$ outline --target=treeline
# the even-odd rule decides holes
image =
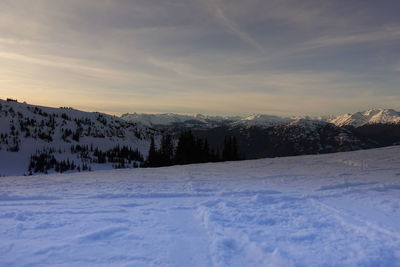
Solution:
[[[68,158],[61,160],[57,159],[54,154],[59,154],[59,157],[67,151],[56,150],[53,148],[46,148],[37,152],[31,156],[28,169],[28,174],[31,175],[34,173],[48,173],[50,170],[53,171],[62,173],[68,171],[91,171],[91,164],[94,163],[100,164],[111,163],[113,168],[135,168],[140,167],[144,160],[143,157],[138,150],[125,146],[117,146],[108,150],[103,151],[92,146],[84,145],[77,145],[75,146],[71,146],[70,153],[77,158],[78,164]]]
[[[68,171],[91,171],[91,167],[84,162],[81,164],[77,164],[73,161],[69,159],[61,160],[57,160],[53,154],[56,150],[49,148],[51,149],[44,149],[41,151],[37,151],[36,155],[31,155],[28,170],[28,174],[31,175],[34,173],[47,173],[51,170],[55,170],[53,171],[61,173]]]
[[[144,160],[143,156],[141,154],[138,149],[133,149],[127,146],[120,146],[118,145],[110,149],[106,150],[102,150],[97,147],[94,148],[93,145],[76,145],[71,147],[71,154],[77,154],[78,158],[83,162],[91,164],[92,163],[102,164],[107,163],[112,163],[113,168],[135,168],[140,167]]]
[[[156,147],[154,139],[152,137],[147,160],[144,165],[144,167],[156,167],[187,164],[211,162],[229,161],[245,159],[238,153],[236,137],[231,136],[225,136],[222,153],[220,151],[211,149],[208,143],[207,139],[196,138],[191,131],[187,131],[180,134],[175,150],[172,137],[169,134],[162,137],[159,148]]]
[[[177,164],[181,165],[186,164],[237,160],[244,159],[238,153],[236,137],[226,136],[224,142],[222,152],[216,151],[210,148],[207,139],[196,138],[191,132],[184,132],[179,137],[177,142],[169,135],[163,136],[158,149],[152,137],[148,157],[146,161],[138,150],[130,147],[118,145],[110,149],[104,151],[92,145],[71,145],[70,152],[78,163],[68,158],[60,159],[64,157],[61,155],[69,152],[60,149],[46,148],[41,150],[32,155],[29,162],[28,173],[30,176],[34,173],[47,173],[51,171],[62,173],[68,171],[91,171],[91,163],[100,164],[111,163],[113,168],[127,168],[168,166]]]
[[[125,146],[119,147],[121,146],[117,146],[104,152],[96,148],[93,152],[93,162],[98,163],[114,163],[113,166],[115,168],[126,168],[131,167],[136,168],[140,166],[144,159],[139,150],[135,149]]]

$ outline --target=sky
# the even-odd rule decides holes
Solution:
[[[154,0],[1,0],[0,8],[0,99],[9,97],[34,104],[52,106],[70,106],[78,109],[118,114],[129,112],[159,113],[164,112],[227,115],[245,115],[256,113],[283,115],[325,115],[359,111],[371,108],[391,108],[400,109],[400,1],[394,0]]]

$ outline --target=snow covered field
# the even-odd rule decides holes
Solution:
[[[150,169],[132,169],[69,174],[22,177],[0,177],[0,266],[83,266],[314,266],[400,266],[400,146],[371,150],[343,153],[210,164],[202,164]]]

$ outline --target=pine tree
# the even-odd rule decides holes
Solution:
[[[155,146],[155,142],[153,137],[152,136],[151,141],[148,156],[146,164],[146,166],[151,167],[157,167],[161,165],[160,158],[160,154],[157,150]]]
[[[236,137],[226,136],[225,135],[224,141],[224,145],[222,155],[222,160],[225,161],[230,161],[239,160],[240,158],[238,151]]]
[[[211,158],[210,157],[210,151],[208,141],[206,138],[204,141],[204,143],[202,151],[202,162],[209,162]]]
[[[194,163],[196,162],[195,158],[196,150],[195,152],[196,143],[195,139],[191,131],[187,131],[189,132],[184,132],[180,135],[175,155],[175,163],[180,164],[187,164]]]
[[[162,137],[161,145],[160,154],[162,162],[161,162],[163,166],[167,166],[172,165],[173,161],[174,148],[173,146],[172,139],[171,135],[168,134],[168,135]]]

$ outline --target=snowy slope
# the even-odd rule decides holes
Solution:
[[[384,123],[383,124],[393,123],[395,124],[400,123],[400,113],[392,109],[371,109],[363,112],[358,112],[351,114],[350,113],[341,115],[334,118],[329,121],[338,126],[351,125],[355,127],[359,127],[368,124]]]
[[[400,146],[369,150],[313,156],[304,156],[211,164],[202,164],[170,167],[166,168],[102,171],[87,173],[25,177],[4,177],[0,179],[0,266],[241,266],[400,266]]]
[[[76,145],[93,147],[103,151],[110,149],[116,146],[126,146],[140,151],[143,155],[147,154],[150,138],[155,132],[144,126],[133,124],[114,116],[95,112],[84,112],[69,108],[52,108],[32,105],[10,101],[0,100],[0,175],[21,175],[27,172],[30,157],[38,151],[53,149],[57,159],[61,160],[68,159],[80,165],[82,161],[79,155],[71,155],[71,147]],[[94,164],[93,169],[112,169],[111,164],[99,165]]]

